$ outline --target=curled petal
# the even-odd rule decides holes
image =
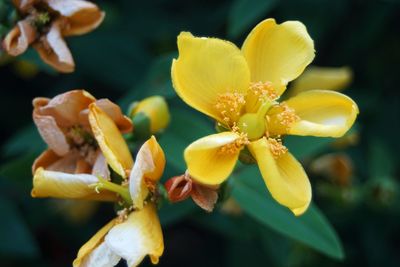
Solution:
[[[70,147],[64,134],[64,133],[57,124],[55,118],[51,116],[41,115],[38,114],[38,110],[35,109],[33,112],[33,119],[41,136],[46,143],[57,155],[62,156],[66,155],[70,151]]]
[[[41,167],[35,171],[33,182],[33,188],[31,193],[32,197],[36,197],[40,198],[45,197],[65,198],[78,199],[97,200],[110,201],[117,200],[116,195],[107,191],[97,193],[94,188],[88,186],[98,182],[98,178],[96,176],[87,174],[71,174],[45,170]]]
[[[46,101],[46,98],[36,98],[32,101],[35,108],[34,113],[42,115],[46,115],[54,117],[58,125],[62,127],[70,127],[79,124],[79,120],[80,112],[85,109],[88,108],[89,104],[95,101],[95,98],[85,90],[72,90],[65,93],[57,95],[49,101]]]
[[[98,252],[101,251],[105,252],[106,248],[104,248],[104,237],[109,231],[116,223],[116,219],[111,221],[100,230],[86,243],[81,247],[76,258],[73,263],[73,267],[96,267],[100,266],[96,260],[94,260],[98,258],[99,254]],[[102,265],[105,266],[112,266],[116,265],[117,261],[114,265]],[[112,255],[105,253],[108,256]],[[107,259],[112,257],[105,257]],[[97,252],[94,251],[97,249]],[[120,257],[118,260],[119,261]],[[93,256],[92,255],[93,252]]]
[[[312,90],[318,89],[323,90],[329,90],[340,91],[346,88],[350,83],[352,79],[352,70],[348,67],[332,68],[334,67],[325,67],[309,66],[299,78],[295,80],[291,86],[290,93],[292,95],[296,95],[302,92]]]
[[[208,212],[212,212],[216,203],[218,199],[218,197],[217,188],[213,188],[209,187],[199,184],[195,183],[193,186],[193,190],[192,191],[191,196],[193,200],[197,205],[203,209]]]
[[[256,82],[272,82],[273,87],[278,95],[282,94],[286,88],[287,83],[298,77],[314,58],[314,44],[305,27],[301,22],[295,21],[288,21],[277,25],[274,19],[266,19],[257,25],[251,32],[246,39],[242,47],[242,50],[251,71],[251,81]]]
[[[61,157],[56,154],[50,149],[42,153],[35,161],[33,165],[33,174],[39,167],[43,167],[46,170],[60,172],[68,173],[72,174],[77,173],[78,166],[78,162],[83,160],[81,156],[78,151],[72,150],[65,155]]]
[[[152,263],[157,264],[161,255],[163,254],[164,248],[163,237],[158,216],[157,216],[155,207],[151,204],[144,206],[143,209],[131,212],[126,221],[113,227],[109,232],[105,238],[105,242],[107,245],[113,252],[127,261],[129,267],[133,267],[139,265],[146,255],[149,255]]]
[[[226,180],[233,170],[239,156],[242,146],[237,146],[237,140],[241,139],[238,134],[231,132],[222,132],[224,133],[213,134],[197,140],[191,144],[185,149],[184,156],[188,168],[188,172],[194,180],[200,183],[208,185],[216,185],[221,183]]]
[[[176,176],[171,178],[166,181],[165,186],[166,190],[168,194],[168,199],[172,202],[179,202],[184,200],[188,198],[191,194],[192,193],[193,181],[184,174],[185,175]]]
[[[288,152],[275,159],[270,150],[269,144],[266,138],[263,138],[249,144],[249,150],[255,158],[265,183],[273,198],[282,205],[288,207],[297,216],[302,214],[310,204],[312,196],[311,186],[306,173],[299,162]]]
[[[352,99],[338,92],[323,90],[314,90],[310,91],[304,92],[288,100],[287,105],[295,110],[296,115],[300,117],[300,120],[291,125],[288,131],[288,134],[307,136],[334,137],[341,137],[351,128],[359,112],[357,105]]]
[[[125,178],[127,177],[126,170],[130,170],[133,164],[133,160],[131,154],[127,145],[124,139],[119,130],[114,122],[96,103],[92,103],[89,107],[89,121],[94,135],[102,152],[108,163],[114,171],[118,173],[121,177]]]
[[[159,144],[154,136],[153,136],[144,143],[138,152],[135,163],[132,169],[130,174],[129,185],[129,189],[131,197],[132,198],[134,207],[141,209],[143,206],[143,202],[147,196],[148,190],[155,191],[156,184],[161,177],[163,173],[165,165],[165,156],[163,151]]]
[[[216,109],[217,100],[219,95],[227,93],[245,93],[248,88],[250,81],[250,73],[246,62],[240,50],[232,43],[222,40],[214,38],[203,38],[195,37],[191,34],[187,32],[182,32],[178,37],[178,45],[179,55],[178,59],[174,60],[172,66],[172,78],[174,87],[179,96],[189,105],[198,110],[222,122],[221,114]]]
[[[93,30],[99,26],[105,17],[105,13],[100,10],[98,6],[90,2],[81,0],[45,0],[50,7],[54,10],[58,11],[61,15],[67,18],[67,25],[63,27],[62,32],[63,36],[78,35],[84,34]]]
[[[74,71],[75,65],[73,58],[70,51],[65,42],[61,33],[60,22],[58,21],[54,21],[47,35],[42,37],[38,42],[34,44],[34,48],[36,49],[40,56],[43,61],[51,66],[60,72],[69,73]]]
[[[13,3],[15,7],[19,10],[24,12],[32,6],[38,0],[12,0]]]
[[[7,34],[3,41],[3,48],[8,54],[13,56],[17,56],[25,52],[31,43],[35,40],[36,36],[36,30],[28,20],[24,20],[19,22],[18,22],[16,26]]]

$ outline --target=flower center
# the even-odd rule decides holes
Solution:
[[[228,126],[232,126],[235,121],[236,123],[242,113],[242,109],[245,103],[245,98],[243,94],[239,93],[232,93],[228,92],[230,93],[226,93],[218,95],[216,104],[215,105],[216,110],[219,112],[222,118],[224,123]]]

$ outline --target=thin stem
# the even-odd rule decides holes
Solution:
[[[127,203],[130,205],[134,204],[133,203],[128,188],[111,182],[100,177],[98,177],[99,181],[99,182],[88,186],[92,188],[93,188],[97,191],[103,190],[107,190],[119,194],[125,201]]]

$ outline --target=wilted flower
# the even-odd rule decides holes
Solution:
[[[314,58],[314,44],[302,23],[293,21],[278,24],[272,19],[267,19],[256,26],[245,40],[241,50],[229,42],[214,38],[199,38],[183,31],[178,37],[179,57],[172,63],[172,78],[174,87],[179,96],[189,105],[215,119],[224,131],[199,139],[187,147],[184,154],[190,176],[201,184],[217,185],[225,181],[232,172],[242,150],[246,147],[257,162],[265,182],[273,197],[281,204],[291,209],[294,214],[301,215],[310,204],[312,192],[309,180],[302,166],[288,151],[282,142],[282,136],[286,134],[340,137],[352,126],[358,113],[357,105],[348,97],[337,92],[322,90],[313,90],[302,93],[282,103],[276,102],[285,90],[288,83],[298,77]]]
[[[3,41],[3,47],[6,52],[13,56],[17,56],[25,52],[31,44],[35,48],[44,62],[61,72],[72,72],[75,66],[74,61],[69,49],[64,41],[64,37],[76,35],[81,35],[89,32],[96,28],[102,21],[104,17],[104,13],[94,4],[90,2],[82,0],[13,0],[13,3],[18,11],[20,18],[16,25],[5,37]]]
[[[126,260],[129,267],[137,266],[143,260],[146,255],[149,255],[152,263],[157,264],[164,249],[163,237],[159,219],[157,215],[155,202],[157,193],[157,183],[163,173],[165,165],[165,157],[162,149],[159,145],[154,136],[144,143],[137,154],[136,161],[130,173],[129,184],[129,188],[122,185],[118,185],[108,181],[100,181],[89,186],[97,191],[110,190],[117,193],[123,193],[126,189],[129,195],[124,198],[128,206],[119,212],[119,216],[115,219],[111,221],[96,234],[79,250],[78,255],[73,264],[74,267],[85,267],[114,266],[119,262],[121,258]]]
[[[167,180],[165,187],[168,194],[168,197],[171,202],[179,202],[191,197],[194,202],[200,207],[206,211],[210,212],[213,210],[216,203],[218,199],[218,195],[217,191],[219,186],[209,186],[200,184],[193,180],[187,171],[185,174],[178,176],[173,177]]]
[[[103,197],[89,189],[74,192],[75,187],[84,184],[91,184],[97,182],[96,175],[108,180],[110,175],[106,160],[113,169],[123,178],[127,177],[126,171],[131,169],[133,162],[128,148],[121,134],[132,131],[132,124],[129,118],[125,117],[118,106],[107,99],[97,100],[85,90],[74,90],[59,95],[51,99],[45,98],[36,98],[32,101],[34,106],[33,118],[42,137],[49,147],[35,161],[32,168],[34,175],[34,187],[32,191],[32,196],[37,197],[53,196],[63,198],[99,198]]]

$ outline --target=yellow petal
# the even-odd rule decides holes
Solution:
[[[282,205],[288,207],[296,216],[302,214],[307,208],[311,201],[312,194],[310,182],[309,181],[307,175],[299,162],[288,152],[275,159],[270,150],[269,144],[266,138],[262,138],[257,141],[253,142],[249,145],[249,149],[256,160],[265,183],[273,198]]]
[[[240,50],[233,44],[227,41],[214,38],[203,38],[195,37],[191,34],[187,32],[182,32],[178,37],[178,45],[179,55],[178,59],[174,60],[172,66],[172,78],[174,87],[177,93],[187,104],[200,111],[220,121],[222,116],[217,112],[215,107],[217,98],[220,94],[231,92],[245,93],[248,88],[250,81],[250,73],[246,62]]]
[[[114,171],[124,178],[128,177],[126,176],[126,170],[130,170],[133,164],[133,160],[131,154],[127,145],[119,130],[113,120],[100,108],[94,103],[89,106],[89,120],[92,130],[97,141],[108,163]]]
[[[127,261],[129,267],[133,267],[139,265],[146,255],[149,255],[153,264],[157,264],[161,255],[163,254],[164,248],[163,236],[159,219],[157,215],[155,206],[151,204],[144,206],[143,209],[132,212],[126,221],[113,227],[109,232],[105,238],[105,242],[112,251]]]
[[[116,195],[106,191],[98,193],[92,188],[88,186],[98,182],[98,178],[96,176],[87,174],[71,174],[62,172],[50,171],[45,170],[41,167],[39,167],[34,174],[33,183],[33,188],[31,193],[32,197],[38,198],[47,197],[81,199],[93,200],[112,201],[117,199]]]
[[[240,144],[236,145],[240,137],[238,134],[231,132],[223,132],[216,134],[210,135],[197,140],[191,144],[185,149],[184,156],[187,166],[189,174],[191,175],[193,179],[200,183],[210,185],[215,185],[220,184],[228,178],[234,168],[241,150],[243,148]]]
[[[111,221],[100,230],[86,243],[81,247],[76,258],[73,263],[73,267],[81,267],[85,266],[84,261],[85,261],[87,256],[91,254],[93,250],[95,250],[104,240],[105,235],[107,234],[112,227],[116,224],[116,220],[115,219]]]
[[[247,61],[251,72],[251,82],[272,82],[275,92],[281,95],[286,88],[287,83],[298,77],[303,71],[308,64],[310,64],[314,57],[314,44],[305,27],[301,22],[295,21],[288,21],[277,25],[274,19],[267,19],[258,24],[247,37],[243,45],[242,50]]]
[[[292,95],[296,95],[302,92],[315,89],[329,90],[340,91],[344,89],[348,86],[352,79],[352,72],[350,68],[346,67],[335,68],[331,67],[325,67],[309,66],[299,78],[295,80],[291,86],[290,93]]]
[[[351,128],[359,112],[357,105],[352,99],[338,92],[323,90],[313,90],[311,91],[304,92],[290,99],[286,102],[288,106],[294,109],[296,114],[300,117],[299,121],[290,126],[288,134],[307,136],[309,135],[323,137],[341,137]]]
[[[154,136],[153,136],[144,143],[138,152],[135,163],[133,167],[130,175],[129,184],[129,189],[130,193],[133,203],[134,207],[139,209],[143,208],[143,203],[146,198],[148,194],[148,187],[156,187],[156,184],[161,177],[163,173],[165,165],[165,156],[163,151],[159,144]],[[149,189],[154,190],[154,188]]]

